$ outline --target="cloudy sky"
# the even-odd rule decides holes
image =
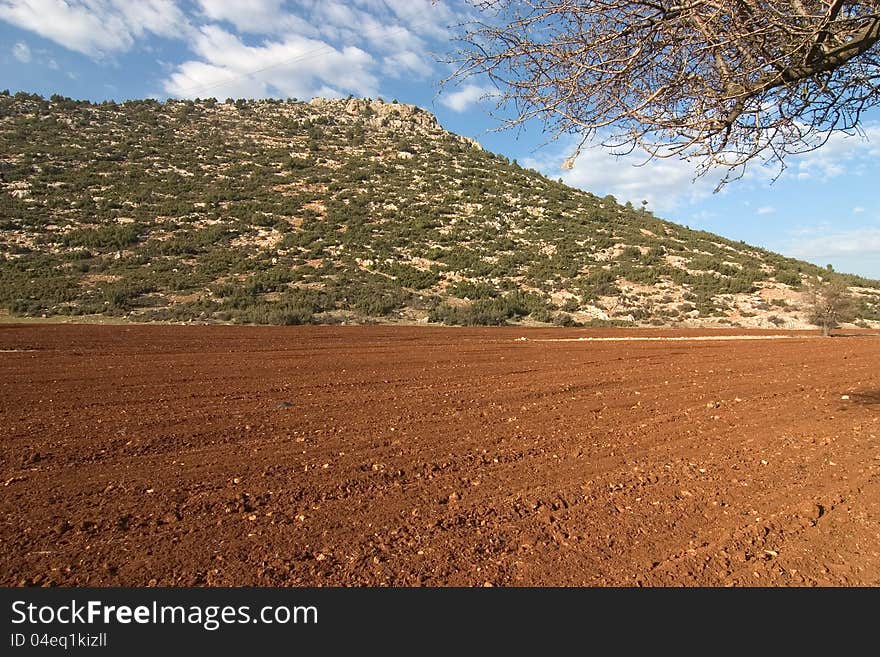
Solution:
[[[517,132],[493,130],[500,124],[492,116],[491,90],[477,79],[441,90],[439,83],[451,70],[442,60],[452,52],[454,26],[467,19],[467,8],[457,0],[296,0],[0,0],[0,89],[95,100],[152,97],[270,97],[307,99],[317,96],[366,96],[417,104],[434,112],[445,128],[478,139],[487,149],[502,153],[544,173],[600,195],[613,194],[621,201],[649,202],[649,207],[664,218],[849,272],[880,279],[880,115],[868,116],[863,137],[837,137],[819,151],[790,161],[787,171],[772,185],[772,173],[757,168],[716,195],[711,175],[694,181],[693,168],[684,162],[665,160],[644,165],[636,155],[620,159],[599,149],[585,150],[570,171],[560,168],[576,144],[547,140],[538,124]]]

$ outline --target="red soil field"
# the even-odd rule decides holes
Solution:
[[[826,338],[790,333],[783,339],[656,341],[567,341],[579,337],[721,335],[718,331],[486,329],[411,327],[293,327],[8,325],[0,327],[0,585],[294,586],[347,585],[566,585],[879,585],[880,575],[880,337],[866,335]]]

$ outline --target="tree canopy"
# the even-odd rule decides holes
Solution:
[[[464,26],[454,80],[483,74],[497,86],[499,107],[515,108],[508,124],[517,125],[534,118],[542,119],[555,138],[571,133],[581,137],[580,146],[595,138],[622,153],[642,148],[652,157],[683,157],[697,161],[700,174],[718,165],[727,169],[722,184],[742,174],[746,165],[753,160],[775,163],[782,172],[786,156],[820,148],[835,131],[857,132],[864,111],[880,102],[880,0],[849,2],[841,0],[595,0],[470,0],[479,11],[477,19]]]

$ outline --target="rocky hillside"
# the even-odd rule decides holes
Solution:
[[[880,283],[830,272],[753,247],[663,221],[648,212],[576,190],[481,149],[477,143],[444,131],[432,115],[417,107],[378,100],[246,101],[145,101],[93,104],[63,98],[0,94],[0,306],[4,313],[18,316],[113,315],[140,321],[287,323],[379,320],[460,324],[494,324],[514,321],[567,324],[805,326],[804,282],[817,276],[845,280],[856,296],[861,323],[880,327]]]

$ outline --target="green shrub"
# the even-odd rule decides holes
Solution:
[[[474,326],[493,326],[506,324],[508,317],[507,312],[489,301],[481,300],[467,307],[458,307],[442,304],[433,309],[429,314],[429,322],[451,325]]]
[[[777,269],[773,275],[777,282],[796,288],[800,288],[802,281],[799,273],[795,271],[784,269],[783,270]]]
[[[468,281],[461,281],[453,284],[446,290],[449,294],[457,298],[474,300],[481,299],[490,299],[495,298],[501,293],[494,287],[485,283],[476,283]]]
[[[421,270],[409,265],[394,263],[381,268],[386,272],[393,276],[401,286],[408,288],[420,290],[431,287],[438,282],[439,277],[435,272],[428,270]]]
[[[106,249],[121,250],[138,242],[145,227],[135,224],[127,224],[125,225],[113,225],[96,228],[84,228],[71,231],[61,236],[61,243],[67,247],[82,247],[106,250]]]

